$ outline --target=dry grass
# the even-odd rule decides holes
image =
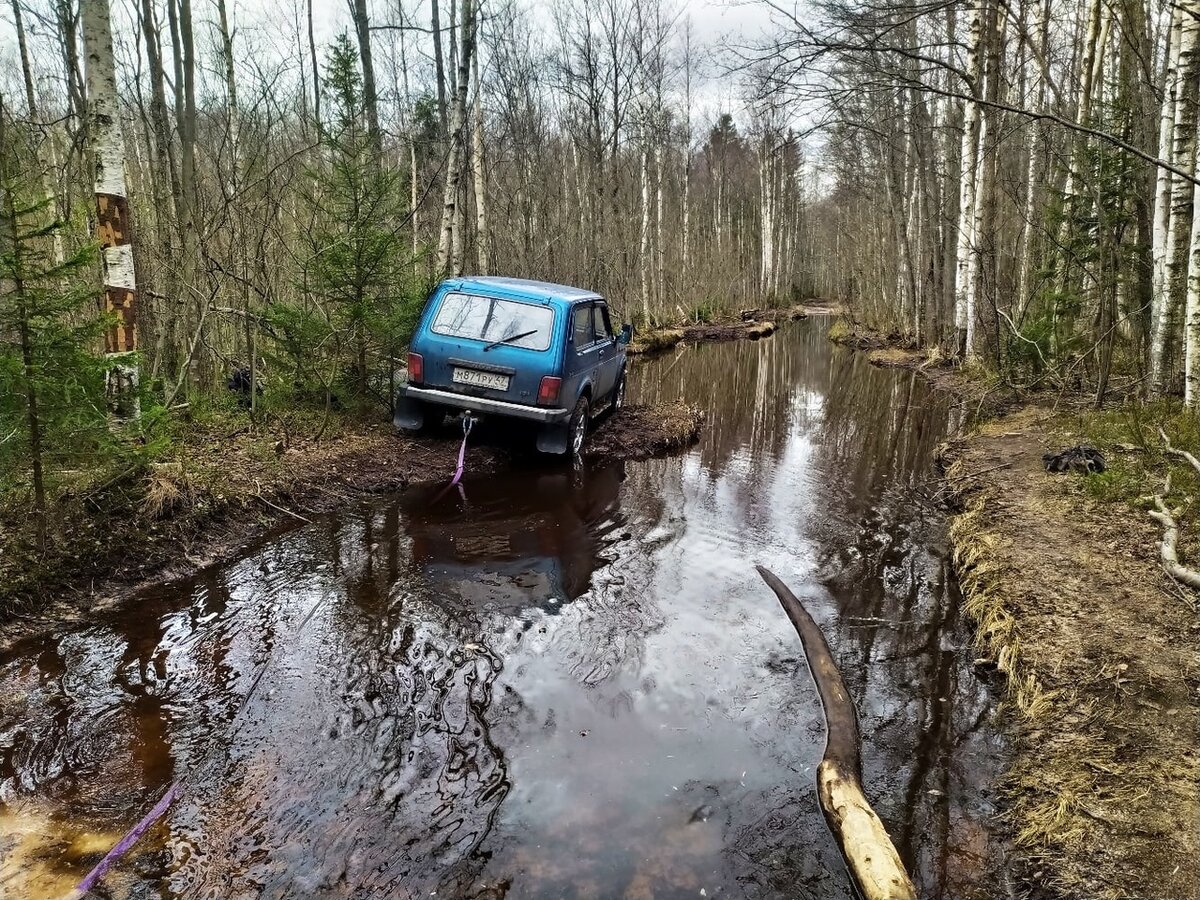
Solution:
[[[155,521],[164,517],[174,511],[190,505],[194,502],[197,492],[194,484],[182,461],[176,461],[152,464],[147,472],[141,500],[139,507],[141,515],[148,521]]]
[[[1050,476],[1041,469],[1040,456],[1053,443],[1039,410],[1028,410],[991,424],[946,450],[947,477],[963,507],[950,528],[968,612],[977,625],[977,646],[1007,674],[1007,696],[1015,727],[1015,754],[1005,784],[1011,824],[1027,881],[1039,896],[1099,899],[1194,900],[1200,893],[1194,874],[1200,867],[1200,761],[1196,749],[1200,664],[1195,649],[1196,617],[1156,565],[1155,532],[1140,511],[1121,503],[1093,503],[1065,476]]]
[[[683,340],[684,334],[683,329],[673,328],[661,328],[637,333],[628,348],[628,353],[634,355],[660,352],[672,348]]]

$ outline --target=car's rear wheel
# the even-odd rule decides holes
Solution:
[[[590,408],[587,397],[580,397],[574,409],[570,420],[569,431],[570,442],[569,447],[572,456],[580,456],[587,432]]]

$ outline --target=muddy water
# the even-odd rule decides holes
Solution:
[[[414,489],[275,536],[232,564],[132,599],[116,612],[19,644],[0,657],[0,895],[59,896],[177,779],[184,779],[180,800],[104,882],[103,897],[852,897],[852,889],[817,805],[812,779],[823,745],[822,714],[793,630],[752,566],[765,563],[794,587],[829,635],[861,713],[866,786],[926,897],[993,897],[999,894],[991,785],[998,763],[988,688],[977,679],[946,556],[943,516],[930,504],[931,454],[956,414],[908,374],[875,370],[823,340],[824,324],[808,321],[766,340],[696,347],[637,365],[634,398],[687,398],[709,411],[702,443],[677,458],[579,471],[526,466],[508,475],[466,479],[462,490],[430,506],[433,490]]]

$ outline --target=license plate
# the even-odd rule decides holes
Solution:
[[[455,383],[504,391],[508,391],[510,376],[456,367],[452,373],[452,381]]]

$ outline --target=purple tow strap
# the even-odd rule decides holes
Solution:
[[[433,499],[430,505],[436,504],[440,500],[455,486],[459,484],[464,472],[465,453],[468,436],[475,421],[469,416],[463,416],[463,437],[458,456],[456,469],[450,481]]]
[[[81,894],[90,891],[116,861],[134,845],[143,835],[165,812],[177,795],[180,785],[178,781],[172,785],[158,802],[104,857],[76,887]]]
[[[464,463],[467,438],[470,431],[470,419],[465,419],[463,439],[460,448],[458,456],[456,469],[449,486],[453,486],[458,484],[464,472]]]

